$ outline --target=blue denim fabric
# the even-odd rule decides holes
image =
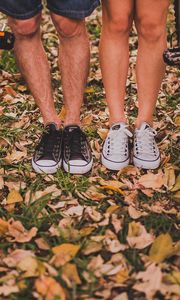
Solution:
[[[100,4],[100,0],[47,0],[47,6],[49,10],[59,15],[61,15],[70,18],[78,19],[82,19],[90,15],[96,7]],[[1,12],[9,16],[19,19],[28,19],[36,15],[41,11],[43,6],[41,0],[0,0],[0,12]]]

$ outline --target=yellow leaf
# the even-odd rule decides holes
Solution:
[[[164,279],[165,282],[176,284],[180,285],[180,271],[173,271],[172,273],[165,276]]]
[[[22,195],[21,197],[20,193],[15,190],[13,190],[8,194],[7,199],[7,204],[11,204],[19,202],[22,202],[23,200]]]
[[[75,285],[81,284],[81,280],[78,273],[77,268],[75,264],[67,263],[63,268],[62,277],[63,279],[70,288],[75,284],[77,284]]]
[[[108,207],[106,211],[106,213],[109,213],[111,215],[112,214],[120,208],[120,206],[118,205],[113,205],[109,207]]]
[[[165,175],[164,173],[164,185],[170,189],[172,189],[173,185],[174,187],[175,181],[175,172],[173,168],[174,167],[167,167],[169,168],[165,168],[164,171]]]
[[[153,243],[150,250],[149,255],[150,260],[155,262],[159,263],[165,260],[173,251],[173,242],[171,237],[168,233],[166,234],[162,234],[157,237]]]
[[[87,236],[91,234],[95,229],[96,228],[90,227],[85,227],[80,230],[80,235],[84,237],[85,236]]]
[[[115,279],[117,283],[123,283],[128,279],[129,271],[126,269],[119,271],[116,275]]]
[[[175,124],[179,126],[180,124],[180,116],[177,116],[175,119]]]
[[[52,248],[52,252],[55,254],[61,254],[59,253],[67,254],[71,256],[71,258],[75,257],[80,248],[80,245],[76,245],[68,243],[64,243],[66,244],[62,244],[58,246]]]
[[[173,197],[174,200],[178,203],[180,203],[180,191],[179,191],[175,193]]]
[[[114,191],[122,195],[124,195],[124,193],[121,189],[114,186],[109,185],[105,185],[107,186],[100,187],[101,189],[110,190]]]
[[[85,93],[95,93],[95,89],[92,87],[87,88],[85,89]]]
[[[8,231],[8,222],[3,220],[3,219],[0,218],[0,236],[4,234]]]
[[[64,106],[63,105],[59,114],[59,118],[62,120],[64,120],[66,115],[66,111]]]
[[[171,190],[172,192],[176,192],[176,191],[180,190],[180,174],[179,174],[176,179],[175,185],[174,186]]]

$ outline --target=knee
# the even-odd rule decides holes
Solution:
[[[42,16],[38,15],[30,19],[24,20],[20,20],[12,18],[9,18],[9,25],[11,28],[16,37],[21,37],[32,36],[38,31],[40,27],[40,23],[41,17]]]
[[[114,16],[111,17],[106,20],[104,20],[104,26],[103,26],[106,32],[110,34],[111,36],[114,35],[125,35],[129,34],[130,29],[132,25],[132,21],[131,17],[127,15],[128,16],[122,16],[118,17]]]
[[[85,24],[84,20],[77,20],[71,19],[53,14],[52,15],[52,19],[57,31],[58,35],[61,40],[64,39],[69,39],[83,34],[86,32],[85,28]]]
[[[152,20],[147,20],[143,21],[140,21],[136,26],[139,37],[143,38],[145,40],[150,43],[154,43],[157,42],[163,38],[163,40],[166,36],[166,26],[161,24],[160,23],[160,22],[157,23]]]

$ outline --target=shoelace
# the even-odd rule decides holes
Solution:
[[[109,143],[110,148],[109,149],[109,153],[115,155],[120,155],[118,154],[124,155],[124,154],[126,150],[127,141],[127,137],[132,137],[132,133],[126,128],[128,127],[124,127],[119,130],[112,130],[110,134],[110,145]]]
[[[137,148],[137,152],[140,154],[154,155],[155,149],[155,142],[154,138],[157,134],[157,133],[154,129],[148,128],[144,130],[140,130],[136,131],[136,143],[135,143]]]
[[[41,140],[39,151],[40,151],[42,155],[44,152],[48,155],[52,155],[55,147],[56,147],[56,141],[57,141],[59,136],[59,132],[58,132],[54,130],[47,130],[44,134],[42,138],[42,142]]]
[[[68,142],[70,145],[70,158],[73,153],[73,156],[77,156],[82,155],[82,146],[83,134],[79,128],[75,129],[71,132],[68,133],[68,137],[69,141]]]

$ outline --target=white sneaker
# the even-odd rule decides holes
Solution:
[[[145,122],[143,122],[140,128],[135,130],[134,141],[134,146],[133,153],[134,151],[133,158],[133,162],[135,166],[146,169],[155,169],[159,167],[160,163],[160,153],[157,145],[155,140],[156,132],[154,129],[150,127],[150,125]]]
[[[132,137],[132,133],[126,128],[128,127],[125,123],[121,122],[115,124],[111,127],[103,146],[102,157],[101,155],[102,164],[107,168],[111,170],[119,170],[124,167],[128,165],[130,160],[128,137]]]

